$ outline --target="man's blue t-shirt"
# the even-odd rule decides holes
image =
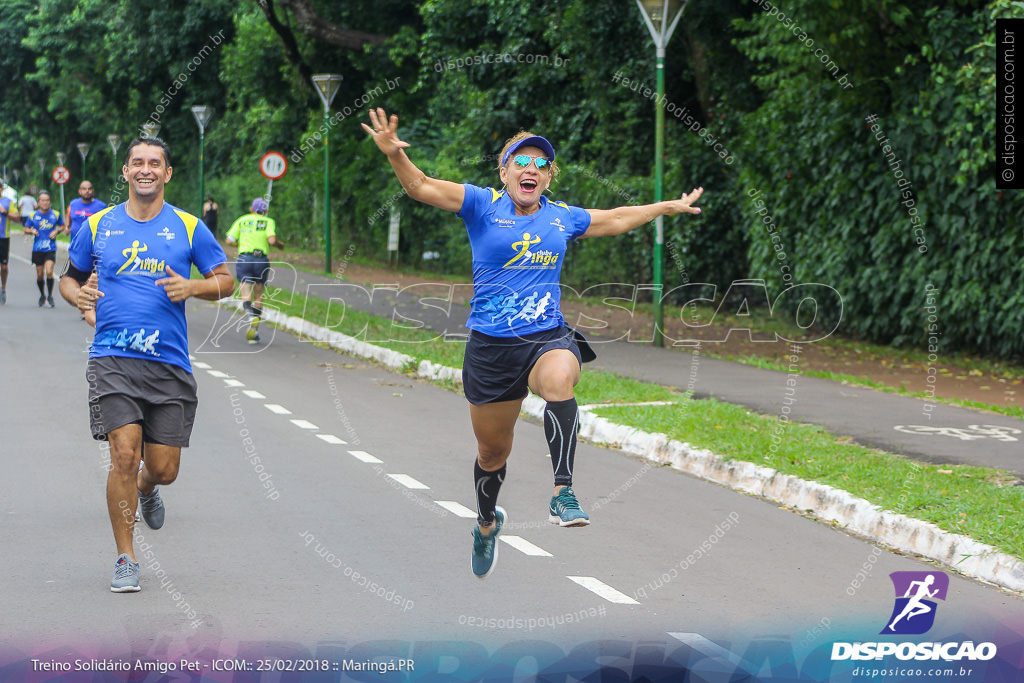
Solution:
[[[465,198],[458,216],[465,221],[472,248],[474,291],[467,327],[496,337],[511,337],[556,328],[565,323],[560,309],[560,274],[568,241],[585,233],[592,220],[586,210],[541,197],[539,210],[529,216],[516,216],[514,204],[505,192],[465,183]]]
[[[33,212],[25,223],[25,227],[31,227],[37,229],[39,234],[35,235],[32,248],[32,252],[48,252],[57,250],[56,239],[51,239],[49,235],[55,227],[64,225],[63,217],[52,209],[44,213],[38,209]]]
[[[160,213],[150,221],[140,222],[130,217],[123,202],[92,216],[72,241],[69,253],[71,263],[78,271],[89,272],[95,268],[98,273],[98,289],[105,295],[97,300],[95,337],[90,350],[90,357],[119,356],[171,363],[191,372],[184,302],[173,303],[168,299],[164,287],[155,285],[155,281],[169,276],[167,266],[183,277],[189,278],[193,263],[204,276],[226,261],[225,253],[209,229],[196,217],[166,203]]]
[[[5,214],[0,214],[0,239],[8,238],[7,227],[8,216]],[[12,204],[12,199],[3,196],[0,200],[0,206],[2,206],[5,211],[9,211]]]
[[[90,216],[98,213],[108,205],[104,202],[94,198],[89,203],[85,203],[80,197],[71,201],[69,206],[70,212],[68,216],[70,231],[70,237],[73,240],[78,231],[85,223]]]

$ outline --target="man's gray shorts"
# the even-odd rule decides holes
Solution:
[[[88,359],[86,372],[91,430],[95,440],[106,440],[109,432],[129,424],[142,425],[144,442],[179,447],[188,447],[197,406],[197,386],[193,375],[180,367],[163,362],[111,356]]]

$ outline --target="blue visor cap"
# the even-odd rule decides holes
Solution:
[[[531,136],[516,142],[503,154],[501,165],[505,166],[509,158],[518,150],[523,147],[533,146],[541,149],[549,160],[554,161],[555,157],[555,152],[551,143],[543,137],[539,136]]]

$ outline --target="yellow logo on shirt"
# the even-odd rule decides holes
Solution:
[[[144,258],[139,255],[148,251],[148,246],[144,243],[134,240],[131,246],[123,250],[122,255],[127,259],[115,274],[120,274],[127,269],[128,273],[138,272],[141,274],[148,274],[163,273],[165,269],[165,261],[161,259],[151,258]]]
[[[542,238],[538,235],[532,235],[527,232],[523,234],[523,239],[512,243],[511,247],[517,251],[516,255],[501,267],[506,268],[512,266],[516,268],[527,268],[531,266],[544,267],[552,267],[556,262],[559,255],[548,250],[533,252],[529,248],[540,243]]]

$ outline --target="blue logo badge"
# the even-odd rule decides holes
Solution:
[[[940,571],[903,571],[890,573],[890,577],[894,585],[895,595],[895,604],[887,625],[880,633],[910,635],[924,634],[932,628],[937,610],[936,600],[945,600],[949,585],[949,576]]]

